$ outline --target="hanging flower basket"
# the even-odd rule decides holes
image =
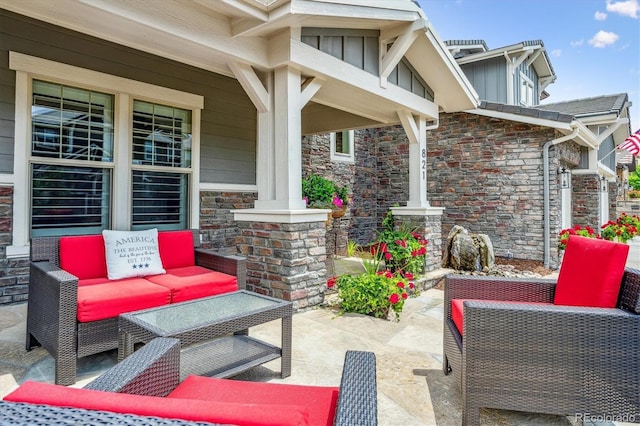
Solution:
[[[331,213],[331,217],[335,219],[335,218],[339,218],[343,217],[346,213],[347,208],[346,205],[342,205],[341,207],[337,208],[333,208]]]

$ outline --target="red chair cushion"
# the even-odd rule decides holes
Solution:
[[[560,269],[554,297],[554,304],[560,305],[614,308],[616,305],[629,249],[628,245],[605,240],[593,239],[574,235],[570,235]]]
[[[83,285],[78,287],[78,310],[77,317],[79,322],[87,322],[116,317],[122,313],[169,304],[171,300],[171,293],[167,288],[154,284],[143,278],[128,278],[120,280],[113,280],[101,284]]]
[[[167,269],[165,274],[144,277],[149,281],[160,286],[163,286],[171,291],[171,302],[174,303],[206,297],[238,290],[237,278],[234,276],[215,271],[199,266],[191,266],[171,269]]]
[[[100,278],[107,277],[107,273],[104,241],[102,235],[88,235],[86,236],[71,236],[61,237],[59,241],[59,264],[62,269],[74,275],[80,279]]]
[[[258,404],[240,401],[236,403],[198,399],[175,399],[120,393],[114,393],[85,389],[74,388],[45,383],[27,381],[14,391],[5,397],[5,401],[30,403],[66,407],[80,408],[163,418],[248,426],[271,426],[275,425],[294,426],[315,424],[310,422],[306,407],[293,405],[287,402],[274,409],[275,401],[269,401],[264,404]]]
[[[310,386],[275,383],[252,382],[196,376],[189,376],[168,395],[167,399],[197,399],[229,403],[269,404],[273,407],[273,411],[283,411],[282,405],[300,405],[307,408],[309,416],[309,424],[318,426],[323,425],[329,426],[333,425],[339,388],[335,387]]]
[[[184,231],[163,231],[158,233],[158,241],[161,261],[165,270],[190,266],[195,265],[195,258],[193,232],[189,230]]]

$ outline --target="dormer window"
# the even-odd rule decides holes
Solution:
[[[527,107],[534,106],[534,88],[533,81],[527,77],[524,73],[520,73],[520,104]]]

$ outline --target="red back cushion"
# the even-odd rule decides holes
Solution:
[[[628,245],[605,240],[593,239],[574,235],[570,235],[560,270],[554,298],[554,304],[561,305],[614,308],[616,305],[629,249]]]
[[[185,231],[163,231],[159,232],[158,239],[160,255],[164,269],[170,269],[191,266],[195,265],[195,258],[193,233],[190,229]]]
[[[107,277],[107,273],[104,241],[102,235],[89,235],[85,236],[69,236],[61,237],[59,241],[59,259],[61,268],[81,279],[103,278]]]

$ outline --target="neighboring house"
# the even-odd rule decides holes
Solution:
[[[248,289],[293,301],[296,309],[322,302],[326,282],[325,211],[306,209],[301,196],[302,135],[341,132],[330,143],[337,148],[336,158],[349,158],[349,129],[383,127],[400,123],[410,142],[402,164],[409,173],[404,192],[405,216],[427,222],[433,211],[426,200],[426,126],[439,121],[441,114],[477,108],[479,101],[473,88],[428,23],[420,7],[408,0],[365,2],[358,0],[242,0],[205,2],[37,0],[0,0],[0,184],[2,212],[0,235],[0,304],[26,300],[30,236],[98,233],[103,229],[200,228],[203,245],[229,253],[239,252],[248,258]],[[372,151],[372,163],[383,160]]]
[[[539,100],[548,97],[547,87],[557,79],[542,41],[534,40],[490,50],[482,40],[456,40],[445,43],[482,100],[480,107],[460,112],[442,113],[437,123],[428,130],[426,163],[428,176],[427,199],[433,209],[442,208],[441,229],[443,239],[454,225],[464,226],[472,232],[489,234],[497,256],[539,260],[552,267],[558,264],[557,233],[574,224],[588,225],[597,228],[615,214],[615,155],[607,155],[630,134],[628,110],[630,106],[626,94],[601,97],[599,103],[586,100],[540,106]],[[355,130],[355,164],[353,168],[353,180],[361,191],[353,191],[368,200],[370,209],[352,208],[348,238],[363,244],[375,231],[388,208],[406,199],[408,141],[400,127]],[[430,240],[429,256],[440,261],[442,242]],[[361,229],[365,221],[370,225],[367,229]]]

